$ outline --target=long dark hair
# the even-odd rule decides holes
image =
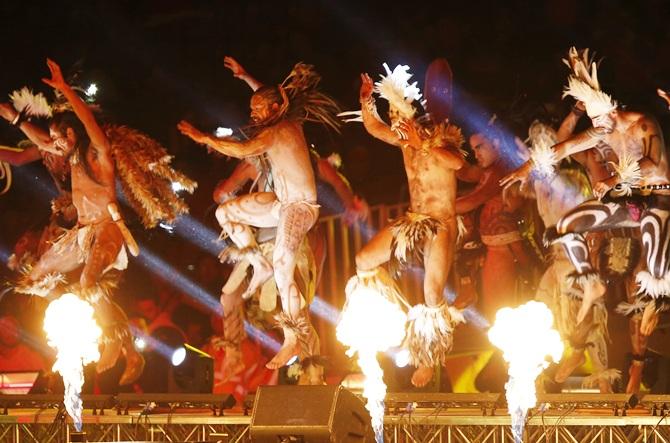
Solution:
[[[90,138],[83,124],[79,119],[74,112],[69,111],[65,111],[54,114],[50,124],[51,128],[63,135],[67,135],[67,129],[71,129],[74,133],[76,139],[74,148],[70,155],[76,156],[76,160],[82,162],[85,171],[88,176],[97,183],[99,183],[88,161],[87,155],[90,148],[91,142]]]

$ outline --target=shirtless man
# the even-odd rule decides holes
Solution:
[[[22,114],[17,111],[11,103],[0,103],[0,116],[21,130],[28,138],[33,145],[19,151],[0,149],[0,162],[6,162],[14,166],[20,166],[37,161],[42,161],[54,181],[59,194],[51,203],[52,212],[48,225],[42,230],[36,250],[29,250],[22,253],[15,253],[10,259],[8,266],[17,272],[25,264],[32,260],[37,259],[48,247],[50,243],[63,233],[65,229],[72,227],[77,217],[76,210],[72,204],[70,192],[70,168],[65,158],[54,150],[53,144],[48,132],[32,122],[20,118]]]
[[[105,329],[112,329],[110,340],[96,369],[100,372],[108,369],[115,363],[119,352],[123,350],[126,357],[126,367],[120,381],[122,385],[134,381],[142,372],[144,361],[134,348],[125,315],[116,304],[99,295],[100,290],[96,286],[108,269],[125,269],[127,262],[124,245],[124,236],[118,222],[114,221],[111,213],[118,209],[115,190],[115,171],[108,140],[90,109],[64,80],[59,66],[51,60],[46,60],[52,77],[43,81],[62,93],[72,107],[73,112],[64,112],[54,115],[51,121],[49,131],[54,151],[65,158],[70,167],[72,201],[77,212],[77,226],[69,230],[52,244],[39,259],[29,274],[28,279],[38,286],[40,281],[48,280],[52,274],[63,274],[80,269],[79,286],[82,296],[90,295],[103,309],[95,309]]]
[[[407,339],[411,364],[418,367],[412,376],[412,383],[416,386],[425,386],[432,377],[435,365],[444,363],[452,344],[451,334],[454,322],[443,298],[443,294],[452,263],[457,235],[457,225],[454,205],[456,193],[456,181],[455,172],[464,165],[463,155],[459,150],[464,140],[459,129],[452,125],[444,123],[428,128],[421,127],[413,117],[413,107],[406,101],[399,103],[389,99],[391,122],[390,127],[379,118],[372,93],[375,88],[369,75],[361,74],[360,99],[364,126],[371,135],[401,150],[409,183],[410,207],[406,215],[380,231],[356,256],[357,273],[360,279],[378,272],[379,267],[390,260],[396,260],[403,264],[410,255],[423,253],[425,305],[419,304],[410,311],[410,322]],[[433,330],[420,332],[418,324]]]
[[[256,192],[228,200],[217,209],[216,216],[223,229],[252,265],[254,274],[245,293],[252,294],[268,279],[274,276],[280,295],[283,313],[277,318],[284,333],[284,342],[280,350],[266,366],[271,369],[276,369],[286,364],[292,357],[301,354],[301,345],[312,330],[307,314],[301,307],[301,295],[294,279],[294,272],[297,251],[307,233],[317,220],[319,211],[316,201],[316,185],[302,126],[307,112],[295,112],[291,107],[299,101],[299,96],[289,96],[289,90],[308,95],[312,89],[300,90],[285,81],[285,85],[259,87],[250,99],[251,119],[256,133],[245,142],[218,138],[201,132],[185,121],[179,123],[178,128],[183,134],[224,154],[241,159],[264,154],[269,161],[275,192]],[[277,227],[272,264],[262,255],[250,226],[265,228]],[[306,65],[297,65],[295,69],[304,69]],[[307,75],[316,75],[310,70]]]
[[[588,387],[594,385],[598,387],[601,393],[612,393],[611,383],[619,376],[619,371],[608,368],[607,329],[607,314],[604,303],[597,304],[589,312],[585,320],[576,325],[575,316],[580,304],[578,290],[568,283],[568,276],[574,270],[560,242],[554,242],[549,246],[548,265],[538,285],[536,299],[546,304],[552,309],[556,326],[563,338],[569,342],[572,348],[572,354],[562,359],[554,378],[557,383],[563,383],[571,373],[585,362],[584,352],[588,350],[594,369],[593,373],[585,380],[584,385]],[[553,230],[561,217],[579,204],[591,197],[585,175],[577,171],[559,170],[533,174],[532,181],[532,194],[537,204],[538,211],[546,229]],[[532,145],[530,157],[535,158],[548,150],[561,139],[567,138],[565,131],[557,133],[551,128],[536,121],[528,128]],[[593,344],[587,348],[587,342]]]
[[[581,204],[565,215],[557,225],[557,230],[576,271],[575,280],[584,290],[583,302],[577,317],[578,324],[586,317],[592,304],[604,295],[605,287],[591,263],[583,233],[592,230],[639,226],[643,240],[642,249],[646,270],[639,271],[636,277],[640,287],[638,302],[645,307],[639,330],[641,334],[648,336],[652,333],[658,323],[658,309],[662,308],[670,292],[667,256],[670,231],[666,223],[670,215],[670,197],[665,189],[649,189],[651,194],[636,201],[617,200],[608,202],[590,200]],[[593,184],[594,193],[600,200],[612,191],[620,195],[644,186],[656,188],[670,183],[670,176],[662,133],[656,121],[648,115],[618,110],[615,103],[610,96],[601,91],[595,75],[591,78],[581,79],[572,75],[565,93],[584,103],[593,127],[554,146],[553,151],[558,160],[604,143],[611,148],[619,160],[617,174]],[[501,182],[508,185],[516,181],[525,181],[534,167],[530,161]]]

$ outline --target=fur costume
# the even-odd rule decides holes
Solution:
[[[130,205],[140,217],[144,226],[148,228],[153,228],[161,221],[174,222],[179,215],[187,213],[188,209],[185,203],[174,191],[173,184],[177,183],[180,188],[192,193],[198,184],[170,166],[172,158],[158,142],[136,130],[125,126],[113,125],[107,125],[103,129],[110,142],[117,172],[125,195]]]
[[[436,307],[429,307],[423,304],[419,304],[411,308],[408,314],[408,320],[407,333],[404,346],[410,351],[410,364],[414,366],[423,366],[432,367],[446,364],[446,358],[453,346],[453,331],[456,325],[465,322],[463,315],[460,311],[443,303]]]

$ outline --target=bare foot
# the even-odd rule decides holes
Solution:
[[[434,371],[434,367],[424,366],[419,366],[413,373],[411,380],[412,384],[416,387],[423,387],[432,379]]]
[[[641,384],[643,370],[644,368],[644,361],[633,360],[629,368],[629,378],[628,383],[626,389],[626,394],[635,394],[639,393]]]
[[[585,363],[584,349],[576,350],[573,349],[571,354],[565,358],[561,360],[557,371],[553,378],[556,383],[562,383],[573,373],[575,369],[579,367]]]
[[[136,381],[142,373],[145,365],[145,361],[143,357],[134,347],[132,343],[128,343],[124,348],[126,363],[124,371],[119,381],[119,385],[121,386],[130,384]]]
[[[640,328],[640,332],[642,335],[649,336],[653,333],[659,321],[659,316],[657,310],[656,312],[655,303],[651,303],[647,304],[643,313]]]
[[[108,370],[113,367],[116,363],[120,355],[122,347],[122,341],[119,339],[115,339],[106,343],[102,352],[100,358],[97,363],[96,368],[97,373],[101,373]]]
[[[295,356],[299,355],[300,350],[300,346],[295,338],[291,339],[285,340],[282,346],[276,355],[265,365],[269,369],[278,369],[286,365],[289,360],[290,360]]]
[[[253,274],[250,282],[247,288],[243,294],[242,293],[242,298],[246,300],[250,298],[265,282],[273,276],[273,269],[271,265],[264,259],[254,266]]]
[[[581,305],[577,315],[577,323],[581,323],[588,314],[593,304],[606,293],[606,288],[604,284],[599,279],[589,284],[584,287],[584,293]]]

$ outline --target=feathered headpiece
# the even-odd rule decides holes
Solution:
[[[564,89],[563,98],[569,95],[584,103],[587,113],[589,117],[594,117],[608,113],[617,108],[617,104],[612,97],[601,90],[597,74],[597,68],[600,63],[595,61],[593,56],[589,57],[589,48],[579,51],[575,47],[571,47],[568,53],[568,58],[561,60],[571,69],[571,73],[568,78],[568,84]]]
[[[52,113],[52,109],[44,95],[41,93],[34,94],[28,87],[23,87],[22,89],[13,91],[9,96],[13,106],[19,114],[27,116],[42,117],[51,117]]]
[[[389,102],[390,107],[398,111],[403,118],[412,119],[416,113],[416,109],[413,105],[414,100],[421,100],[422,96],[416,82],[409,84],[409,80],[412,76],[407,65],[397,65],[392,72],[385,62],[383,66],[386,72],[386,76],[381,75],[381,80],[375,83],[374,91]]]

